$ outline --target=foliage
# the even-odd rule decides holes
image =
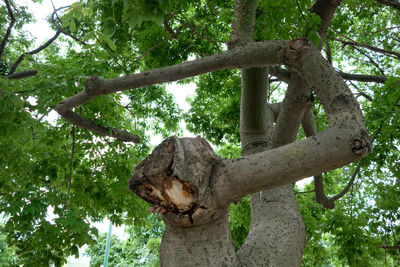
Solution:
[[[15,247],[10,247],[7,242],[7,237],[4,231],[4,224],[1,218],[0,227],[0,266],[19,266],[20,262],[15,252]]]
[[[161,240],[161,236],[164,230],[164,227],[160,218],[153,214],[144,224],[138,223],[128,227],[126,231],[129,235],[128,239],[123,241],[116,236],[112,234],[109,256],[109,262],[110,266],[159,266],[159,253],[158,253]],[[99,237],[96,244],[91,246],[86,250],[86,254],[91,257],[90,266],[99,266],[103,263],[104,257],[104,250],[106,243],[107,234],[103,233]]]
[[[90,225],[90,221],[100,221],[107,216],[116,224],[134,224],[127,229],[131,236],[126,242],[113,238],[112,248],[115,264],[155,266],[158,262],[158,248],[163,227],[159,219],[145,211],[148,205],[127,190],[127,182],[135,165],[150,152],[150,135],[160,134],[164,137],[182,132],[178,124],[184,119],[190,131],[204,136],[214,144],[220,157],[231,158],[240,156],[239,132],[240,76],[237,70],[228,70],[205,74],[188,81],[196,83],[196,95],[190,100],[191,108],[185,115],[162,84],[100,97],[80,107],[76,111],[102,125],[124,129],[140,135],[142,140],[139,145],[131,145],[96,135],[55,116],[52,110],[60,101],[83,90],[86,79],[93,75],[109,78],[170,65],[224,51],[229,40],[234,7],[234,0],[193,1],[85,0],[59,12],[62,28],[80,41],[76,42],[64,36],[40,53],[26,56],[17,70],[37,69],[37,76],[19,80],[7,80],[10,67],[21,54],[36,47],[33,39],[22,27],[34,19],[26,7],[14,5],[17,11],[17,19],[0,62],[0,211],[5,213],[8,221],[1,227],[0,242],[0,259],[10,265],[22,263],[28,266],[62,265],[68,255],[77,255],[78,247],[88,243],[95,267],[99,262],[106,238]],[[303,266],[372,266],[395,265],[400,259],[399,250],[386,250],[382,248],[399,246],[400,234],[400,170],[399,59],[392,54],[373,52],[364,46],[353,45],[329,39],[333,66],[343,71],[369,75],[386,75],[386,84],[355,82],[348,82],[359,100],[371,136],[376,135],[373,152],[364,160],[351,191],[337,203],[334,210],[325,210],[315,204],[313,193],[296,194],[307,229],[308,244],[304,256]],[[392,51],[400,51],[398,36],[400,21],[399,11],[371,0],[359,1],[342,1],[327,35],[346,41],[351,41]],[[321,41],[316,33],[321,18],[309,12],[313,1],[307,0],[259,1],[255,33],[257,41],[294,38],[306,36],[318,45]],[[230,208],[230,221],[235,249],[242,244],[248,232],[250,221],[248,197]],[[354,165],[324,174],[325,192],[330,196],[342,191],[355,169]],[[0,7],[0,36],[4,36],[11,19],[3,3]],[[326,118],[316,98],[314,110],[319,130],[326,128]],[[271,102],[279,102],[286,87],[270,83]],[[295,191],[309,191],[314,187],[308,184]]]

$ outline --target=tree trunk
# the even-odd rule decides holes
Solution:
[[[200,137],[192,138],[183,138],[171,137],[165,140],[143,161],[134,169],[134,174],[129,183],[130,189],[147,201],[153,204],[149,211],[162,214],[167,228],[161,244],[161,266],[300,266],[305,245],[304,225],[301,219],[292,189],[292,183],[306,177],[346,165],[363,157],[371,151],[371,146],[360,109],[352,93],[337,73],[322,57],[317,49],[304,39],[296,39],[281,48],[275,56],[278,61],[292,69],[291,77],[285,99],[281,105],[278,117],[276,107],[270,108],[265,102],[267,98],[267,67],[243,69],[243,85],[241,109],[241,133],[243,157],[238,159],[226,160],[218,158],[207,141]],[[252,222],[249,235],[242,248],[235,254],[230,234],[227,211],[230,204],[251,193]],[[312,86],[327,114],[329,129],[300,141],[293,142],[308,104],[308,93]],[[277,127],[271,128],[275,119]]]

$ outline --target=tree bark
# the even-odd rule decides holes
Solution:
[[[291,183],[306,177],[346,165],[361,158],[371,151],[371,146],[357,101],[341,77],[321,55],[311,43],[304,39],[297,39],[290,42],[287,47],[274,56],[297,73],[292,76],[293,83],[287,92],[287,96],[281,106],[278,121],[281,125],[275,129],[276,134],[271,145],[275,149],[264,151],[269,142],[267,138],[271,124],[276,115],[262,99],[266,99],[266,68],[254,68],[244,71],[243,80],[244,87],[242,104],[244,109],[243,116],[248,116],[255,113],[266,119],[261,120],[256,116],[250,116],[251,120],[241,120],[241,134],[246,143],[243,143],[244,156],[240,159],[228,160],[218,159],[206,141],[201,138],[169,138],[154,150],[152,154],[135,168],[134,175],[130,181],[130,189],[154,205],[150,211],[162,214],[167,227],[161,251],[163,264],[169,266],[191,266],[195,263],[218,266],[236,266],[237,260],[233,253],[226,215],[229,204],[253,192],[252,201],[253,217],[251,230],[248,239],[237,255],[242,265],[263,266],[266,262],[272,265],[297,266],[301,265],[302,251],[305,245],[304,230],[291,188]],[[302,119],[307,101],[306,97],[309,87],[313,88],[324,108],[328,118],[329,128],[314,136],[292,143],[299,124]],[[214,240],[212,231],[205,232],[204,227],[214,228],[218,239]],[[195,261],[189,262],[179,255],[189,255]],[[225,247],[221,255],[214,251],[219,246]],[[284,114],[293,112],[292,107],[298,107],[292,117]],[[257,192],[274,189],[272,192]],[[203,249],[199,249],[196,243],[201,245]],[[279,135],[287,131],[283,137]],[[171,248],[165,242],[170,242]],[[196,251],[194,256],[192,249]]]

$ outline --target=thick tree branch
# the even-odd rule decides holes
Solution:
[[[307,105],[310,103],[309,97],[310,91],[310,87],[308,83],[296,73],[292,71],[291,74],[291,80],[288,85],[288,87],[285,98],[283,101],[274,132],[272,138],[272,148],[281,146],[295,141],[296,136]]]
[[[231,68],[242,68],[278,64],[281,60],[279,57],[288,41],[272,41],[274,42],[256,43],[249,44],[245,47],[240,48],[221,54],[210,56],[195,60],[163,68],[155,69],[145,72],[117,78],[103,80],[97,77],[93,77],[87,80],[87,85],[85,90],[59,103],[55,108],[59,114],[74,123],[79,123],[80,126],[90,130],[93,123],[85,122],[88,121],[70,110],[85,103],[98,96],[136,88],[164,82],[169,82],[191,77],[208,72]],[[98,133],[105,135],[105,131],[110,132],[109,130],[99,126],[96,129]],[[138,138],[133,139],[138,140]]]
[[[9,37],[11,33],[11,31],[16,21],[15,15],[14,14],[10,3],[9,0],[5,0],[6,7],[10,18],[10,22],[5,34],[0,44],[0,59],[1,61],[5,48],[5,46]]]
[[[253,41],[254,28],[255,22],[255,13],[257,5],[257,0],[236,0],[235,5],[235,16],[232,22],[232,30],[231,39],[227,42],[228,49],[232,49],[238,46],[241,46],[249,42]]]
[[[337,9],[341,3],[341,0],[316,0],[312,7],[311,6],[310,12],[315,13],[321,18],[321,23],[320,23],[318,32],[322,39],[325,39],[327,32],[333,18],[333,16]]]
[[[392,7],[393,8],[399,10],[400,10],[400,2],[395,0],[377,0],[377,3]]]
[[[61,32],[58,30],[52,38],[51,38],[46,42],[37,48],[31,51],[23,53],[12,65],[10,69],[10,75],[14,74],[14,73],[18,66],[23,60],[26,55],[33,55],[45,49],[46,48],[57,39]]]
[[[329,128],[315,136],[268,151],[249,156],[235,161],[224,161],[217,171],[216,188],[226,188],[217,192],[219,201],[225,205],[246,194],[287,184],[308,176],[345,165],[361,158],[370,151],[371,146],[365,130],[364,122],[356,100],[344,82],[332,67],[322,57],[318,51],[302,39],[290,42],[285,64],[299,72],[315,90],[328,115]],[[297,169],[296,173],[291,172],[292,167]],[[252,166],[251,171],[243,166]],[[314,67],[319,65],[320,69]],[[352,120],[347,119],[351,116]]]
[[[291,78],[291,74],[290,71],[284,69],[279,67],[280,66],[271,66],[269,69],[269,73],[274,76],[278,78],[280,80],[286,83],[289,83]]]

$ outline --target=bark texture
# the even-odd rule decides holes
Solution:
[[[154,150],[152,154],[136,167],[133,176],[129,182],[129,188],[145,200],[153,204],[149,211],[156,213],[161,213],[166,226],[165,232],[161,243],[160,254],[162,266],[239,266],[232,242],[228,220],[228,207],[219,207],[215,201],[214,190],[212,185],[213,173],[220,161],[216,156],[207,142],[202,138],[184,138],[170,137],[163,142]]]
[[[361,158],[371,151],[371,146],[357,101],[338,73],[323,58],[317,49],[307,39],[296,39],[281,48],[275,58],[280,64],[284,64],[298,73],[291,74],[292,85],[288,89],[286,98],[282,104],[270,105],[262,102],[266,95],[266,68],[254,68],[245,70],[242,81],[244,85],[254,89],[243,92],[246,99],[242,100],[242,105],[248,105],[243,114],[259,114],[251,117],[254,121],[241,121],[241,136],[247,142],[243,144],[243,158],[231,160],[222,160],[217,158],[206,141],[201,138],[168,138],[154,150],[152,154],[136,167],[132,178],[129,183],[130,189],[146,200],[153,204],[151,211],[162,214],[167,227],[162,243],[161,258],[162,266],[236,266],[239,262],[244,266],[300,266],[305,243],[304,229],[291,186],[297,180],[346,165]],[[227,217],[227,209],[231,203],[248,194],[252,194],[252,228],[246,243],[236,255],[233,251]],[[307,95],[309,87],[313,87],[326,111],[329,123],[329,129],[294,143],[295,135],[306,111],[308,103]],[[273,137],[269,142],[267,135],[279,109],[277,120],[281,125],[275,129]],[[296,106],[296,113],[289,116],[293,111]],[[266,150],[269,146],[274,149]]]

